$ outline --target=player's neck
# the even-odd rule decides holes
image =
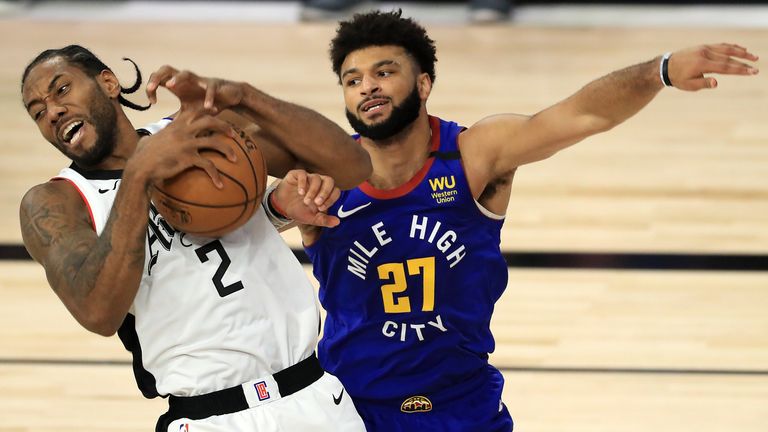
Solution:
[[[370,155],[373,167],[373,172],[369,180],[370,184],[379,189],[390,189],[395,188],[409,181],[425,164],[430,152],[432,134],[428,116],[425,111],[410,125],[396,135],[384,141],[375,142],[362,137],[361,142]]]
[[[117,114],[116,130],[115,139],[117,140],[113,152],[92,169],[105,170],[123,170],[128,159],[133,155],[136,150],[139,139],[139,136],[128,118],[121,110]]]

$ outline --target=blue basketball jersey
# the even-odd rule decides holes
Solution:
[[[371,400],[403,400],[402,410],[425,409],[424,404],[435,404],[465,392],[457,383],[501,379],[497,371],[487,365],[488,354],[494,350],[494,340],[489,328],[493,307],[507,285],[507,266],[500,251],[500,235],[503,219],[479,207],[472,195],[463,170],[456,140],[464,128],[431,116],[432,152],[421,170],[407,183],[393,190],[379,190],[366,183],[343,193],[327,213],[338,215],[342,222],[336,228],[324,229],[317,242],[306,247],[320,285],[320,301],[328,313],[318,354],[325,369],[338,376],[353,397]]]

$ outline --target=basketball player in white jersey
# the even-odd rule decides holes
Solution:
[[[182,99],[182,110],[164,129],[135,131],[122,107],[142,108],[124,99],[121,93],[134,91],[140,83],[124,90],[111,70],[86,48],[73,45],[43,52],[28,65],[22,79],[23,104],[45,138],[74,162],[54,179],[31,188],[21,201],[20,218],[24,243],[31,256],[44,267],[50,285],[76,320],[88,330],[106,336],[117,333],[133,357],[133,366],[139,388],[146,397],[169,396],[169,411],[158,420],[156,431],[364,431],[364,427],[338,379],[322,371],[314,353],[320,318],[312,289],[303,270],[274,227],[286,217],[327,225],[339,222],[321,212],[338,196],[332,184],[351,188],[367,178],[372,168],[367,154],[343,130],[315,112],[273,98],[244,83],[200,79],[188,73],[176,80],[173,68],[163,68],[165,78],[154,83],[167,86]],[[235,160],[235,153],[202,134],[208,131],[235,134],[229,124],[210,115],[212,111],[230,108],[261,127],[258,145],[263,149],[271,175],[290,177],[267,196],[263,207],[244,226],[218,239],[196,237],[172,229],[155,210],[148,195],[152,184],[194,166],[206,170],[215,184],[220,185],[219,172],[197,152],[210,147]],[[209,86],[200,96],[189,89],[207,82],[227,85]],[[202,108],[204,96],[208,98],[207,114]],[[290,170],[299,166],[314,174]]]

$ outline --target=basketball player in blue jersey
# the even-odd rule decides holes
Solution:
[[[500,232],[507,208],[514,173],[519,166],[541,160],[589,136],[610,129],[639,111],[666,85],[692,91],[716,87],[716,81],[705,73],[752,75],[758,70],[740,60],[755,61],[757,57],[737,45],[717,44],[683,50],[617,71],[594,81],[566,99],[534,115],[501,114],[488,117],[467,128],[428,114],[426,104],[435,80],[436,47],[420,25],[397,12],[360,14],[339,25],[329,53],[342,88],[347,116],[361,146],[369,152],[374,167],[371,177],[353,190],[344,191],[329,211],[342,221],[336,228],[301,227],[304,243],[320,285],[320,298],[327,314],[318,354],[324,368],[341,378],[370,432],[427,431],[512,431],[513,421],[502,399],[503,375],[487,362],[495,342],[489,329],[493,307],[507,286],[507,267],[500,250]]]
[[[23,198],[20,211],[22,237],[29,254],[44,267],[50,285],[76,320],[88,330],[106,336],[116,333],[133,355],[133,366],[139,388],[146,397],[169,397],[169,411],[157,421],[156,431],[364,431],[363,424],[337,378],[323,372],[314,353],[319,323],[314,291],[297,260],[274,228],[276,215],[266,212],[271,205],[306,222],[332,225],[338,221],[319,212],[334,196],[330,184],[354,186],[370,175],[370,158],[343,130],[315,112],[268,96],[247,84],[203,78],[165,66],[154,76],[153,89],[163,84],[179,97],[183,106],[173,122],[138,133],[123,110],[123,105],[134,107],[121,94],[138,88],[141,80],[124,90],[113,72],[90,51],[77,45],[42,52],[24,71],[21,88],[24,106],[46,140],[73,161],[55,179],[33,187]],[[209,131],[234,135],[231,125],[209,114],[230,108],[262,129],[250,137],[263,151],[271,174],[290,178],[268,194],[261,208],[243,226],[217,239],[197,237],[176,230],[160,217],[150,201],[151,185],[194,166],[206,170],[216,185],[220,175],[209,161],[198,154],[202,148],[220,151],[233,161],[236,156],[229,147],[209,138]],[[293,171],[299,165],[317,174]],[[304,205],[304,199],[316,200],[313,206]],[[296,189],[304,185],[304,198]]]

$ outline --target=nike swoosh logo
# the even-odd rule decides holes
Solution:
[[[116,190],[117,189],[118,181],[115,181],[115,182],[112,189],[103,189],[99,188],[98,191],[101,195],[102,194],[106,193],[112,190]]]
[[[341,392],[338,397],[334,396],[333,395],[333,400],[335,404],[335,405],[339,405],[341,402],[342,398],[344,394],[344,389],[342,389]]]
[[[371,202],[366,203],[366,204],[353,208],[349,210],[345,210],[343,209],[343,205],[339,207],[339,209],[337,215],[340,218],[345,218],[367,207],[373,203]]]

